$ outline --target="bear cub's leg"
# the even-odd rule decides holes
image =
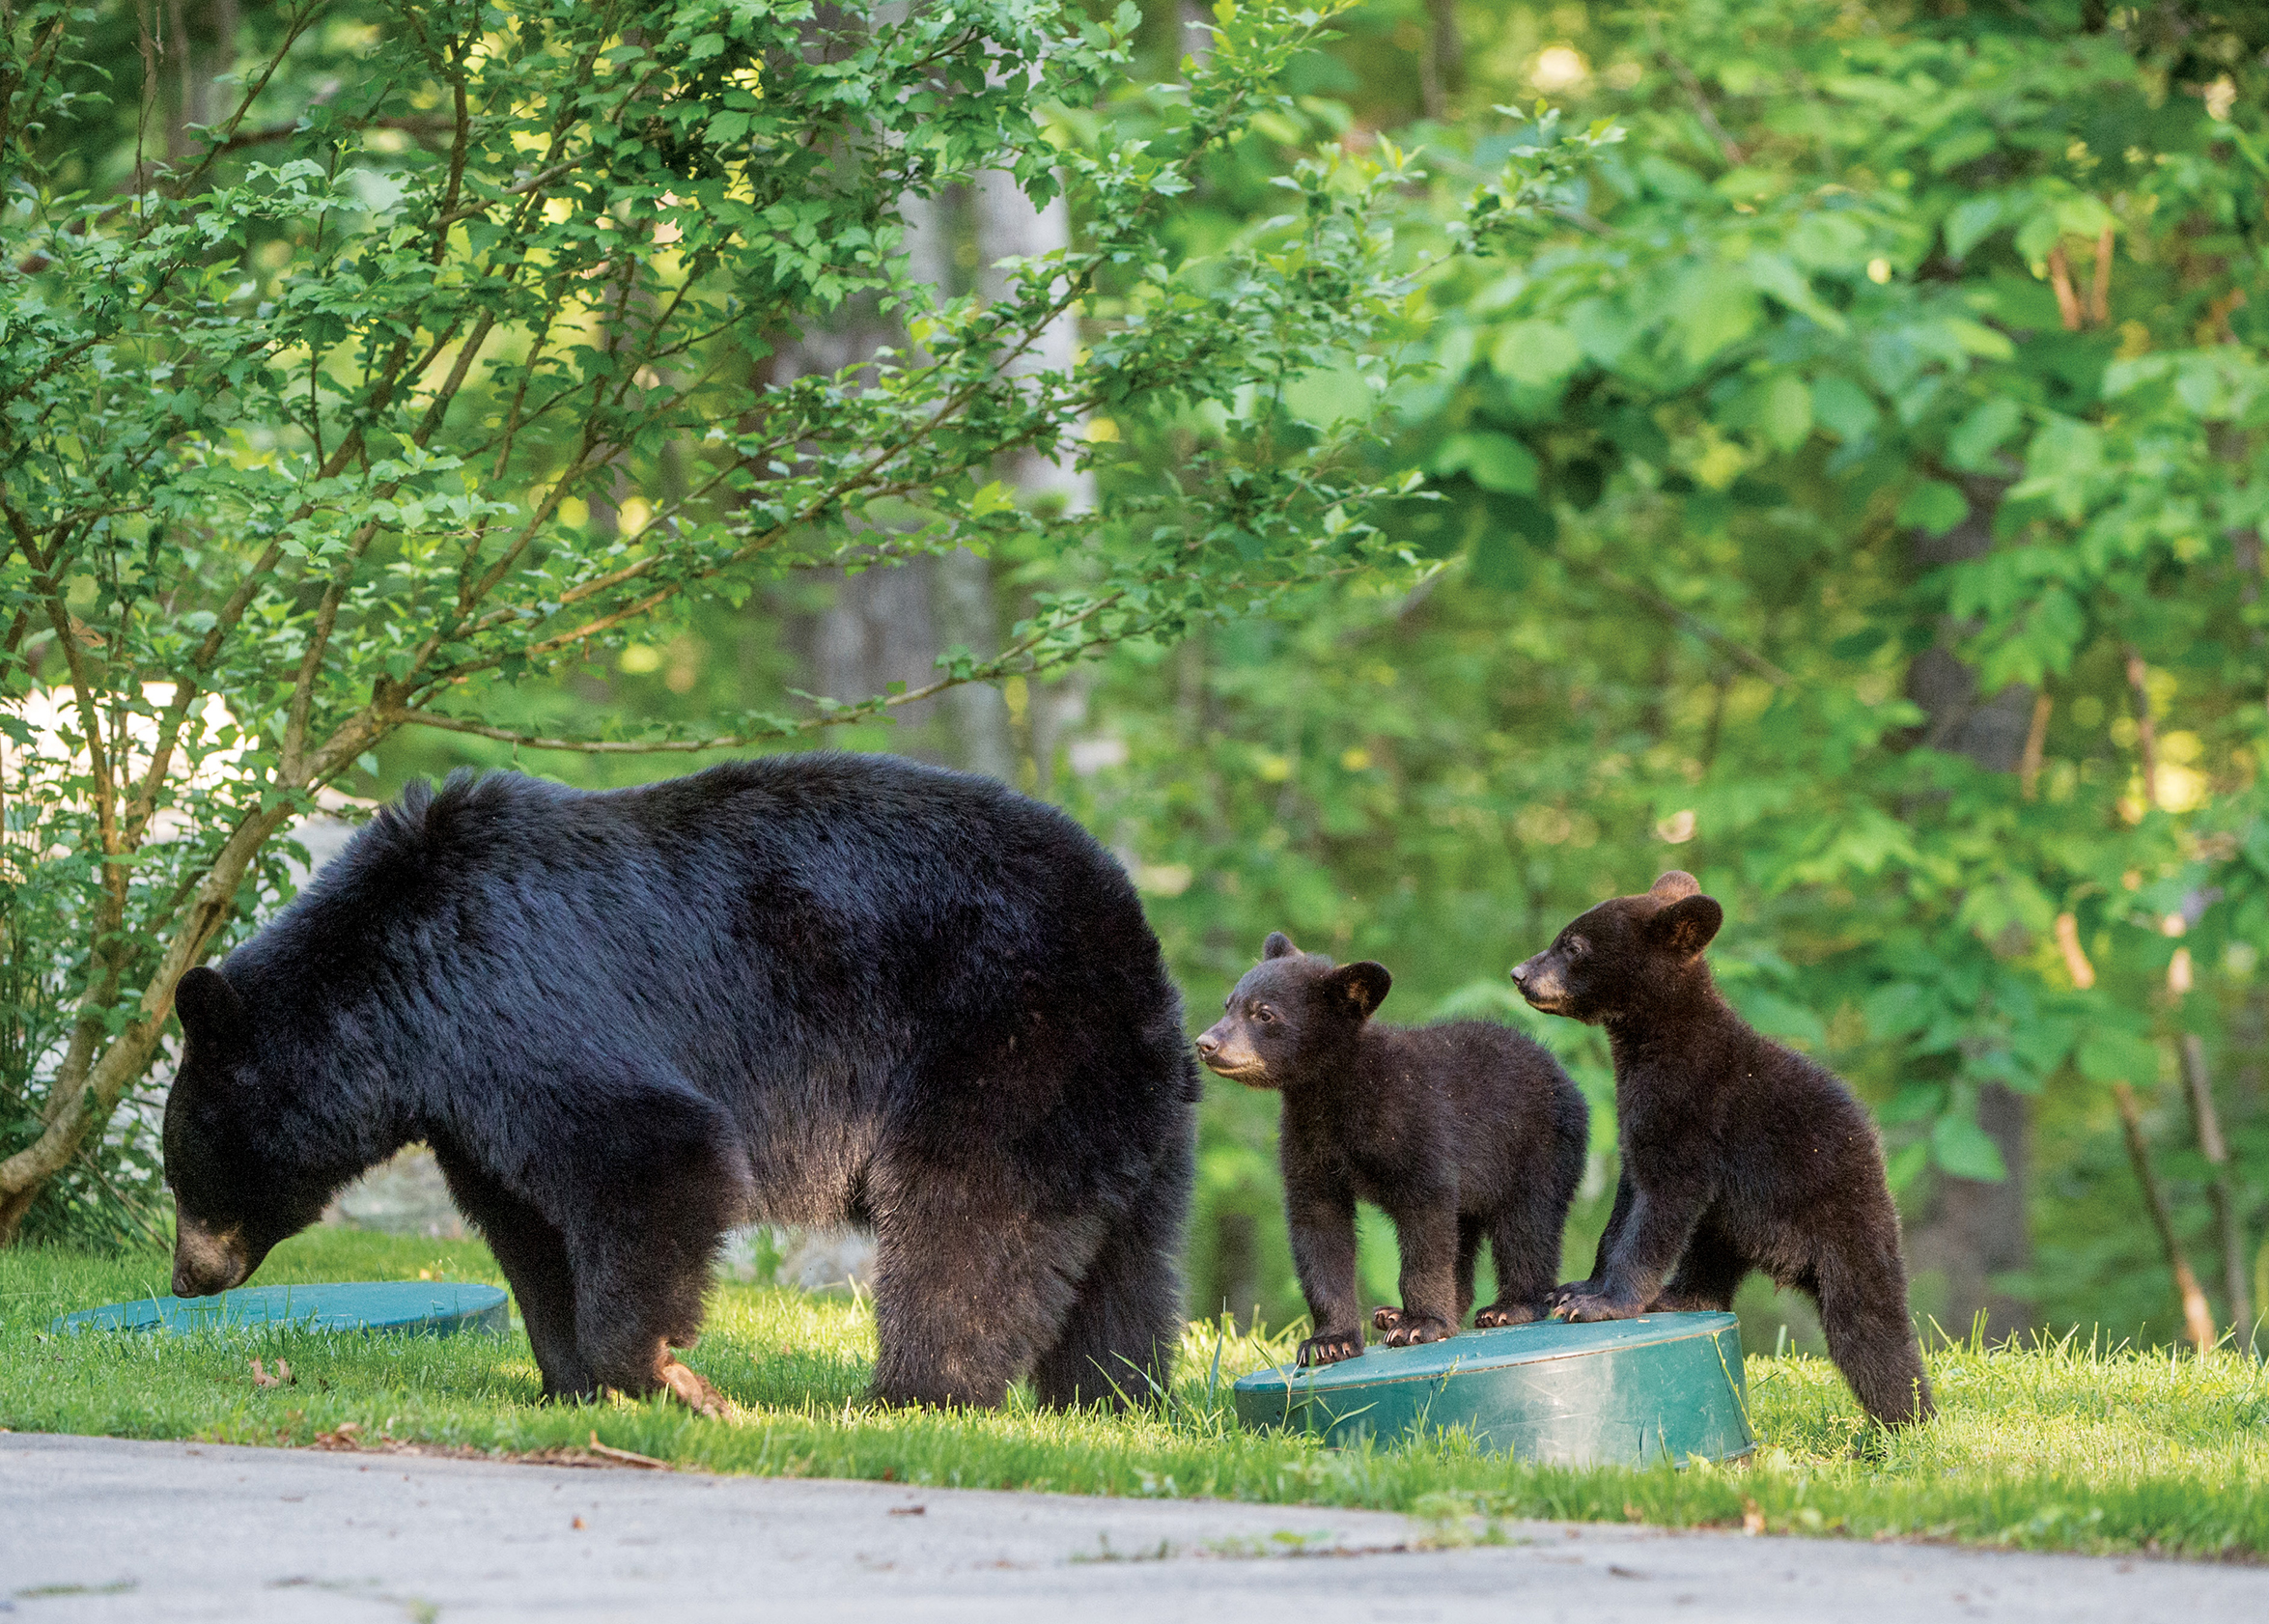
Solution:
[[[1372,1324],[1385,1333],[1388,1346],[1410,1346],[1441,1340],[1454,1334],[1462,1316],[1456,1274],[1461,1249],[1455,1190],[1436,1187],[1402,1192],[1390,1214],[1395,1223],[1402,1262],[1400,1284],[1402,1305],[1384,1305],[1374,1312]]]

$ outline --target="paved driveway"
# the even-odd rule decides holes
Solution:
[[[1679,1621],[1839,1624],[1975,1619],[2090,1624],[2093,1620],[2269,1620],[2269,1569],[1547,1524],[1514,1525],[1511,1546],[1418,1552],[1424,1529],[1395,1515],[1320,1509],[903,1488],[888,1484],[778,1480],[13,1434],[0,1436],[0,1612],[12,1620],[284,1620],[916,1619],[1097,1624],[1219,1619]]]

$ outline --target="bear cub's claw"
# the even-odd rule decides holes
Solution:
[[[1644,1305],[1623,1303],[1606,1295],[1586,1290],[1568,1291],[1558,1302],[1557,1310],[1563,1319],[1573,1323],[1619,1320],[1634,1317],[1646,1311]]]
[[[1387,1338],[1388,1345],[1394,1347],[1412,1346],[1443,1340],[1454,1334],[1454,1329],[1436,1317],[1406,1319]]]
[[[1439,1316],[1411,1313],[1392,1305],[1384,1305],[1374,1312],[1373,1325],[1385,1333],[1387,1344],[1391,1347],[1410,1346],[1441,1340],[1454,1334],[1455,1328]]]
[[[1544,1313],[1531,1303],[1515,1302],[1500,1302],[1483,1308],[1475,1315],[1474,1324],[1476,1329],[1492,1329],[1532,1323],[1544,1317]]]
[[[1364,1340],[1360,1330],[1322,1333],[1311,1337],[1302,1343],[1297,1356],[1297,1363],[1303,1367],[1319,1366],[1359,1357],[1364,1353]]]

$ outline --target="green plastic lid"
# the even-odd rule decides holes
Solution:
[[[502,1331],[509,1330],[508,1293],[493,1286],[464,1282],[397,1281],[322,1283],[238,1289],[208,1298],[156,1297],[65,1314],[52,1322],[53,1330],[189,1330],[287,1324],[324,1331],[362,1330],[442,1336],[468,1330]]]
[[[1737,1319],[1730,1313],[1675,1313],[1581,1325],[1554,1321],[1462,1333],[1443,1341],[1407,1348],[1372,1347],[1359,1358],[1305,1371],[1289,1365],[1257,1372],[1235,1383],[1234,1405],[1247,1426],[1307,1430],[1333,1443],[1351,1443],[1367,1435],[1388,1440],[1417,1430],[1463,1427],[1483,1449],[1550,1464],[1643,1466],[1661,1461],[1723,1460],[1746,1454],[1755,1446],[1748,1422]]]

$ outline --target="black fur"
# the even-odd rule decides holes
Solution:
[[[1067,816],[986,781],[879,756],[815,754],[744,762],[646,788],[592,795],[511,773],[411,788],[220,970],[192,971],[176,998],[189,1044],[165,1117],[167,1169],[182,1218],[176,1289],[200,1294],[236,1284],[348,1180],[411,1139],[425,1139],[513,1283],[549,1396],[670,1388],[707,1408],[717,1397],[665,1351],[693,1341],[719,1232],[742,1221],[862,1221],[877,1229],[878,1397],[994,1405],[1020,1375],[1058,1405],[1134,1394],[1164,1379],[1179,1327],[1177,1257],[1191,1177],[1196,1077],[1157,941],[1119,865]]]
[[[1197,1040],[1201,1059],[1220,1075],[1283,1093],[1280,1145],[1293,1250],[1315,1328],[1298,1357],[1306,1365],[1359,1356],[1365,1341],[1357,1291],[1355,1201],[1368,1199],[1394,1220],[1402,1260],[1400,1307],[1380,1307],[1373,1320],[1392,1346],[1433,1341],[1454,1333],[1473,1302],[1476,1260],[1484,1238],[1491,1248],[1500,1295],[1475,1321],[1483,1327],[1540,1319],[1557,1274],[1565,1218],[1583,1166],[1589,1113],[1581,1094],[1549,1051],[1510,1028],[1474,1021],[1399,1028],[1368,1020],[1392,984],[1385,967],[1369,962],[1335,967],[1324,956],[1303,954],[1281,932],[1268,938],[1264,958],[1230,993],[1224,1017]]]
[[[1822,1066],[1755,1033],[1719,995],[1702,954],[1723,921],[1723,909],[1686,873],[1669,872],[1645,895],[1611,899],[1577,918],[1549,947],[1512,970],[1513,979],[1535,1008],[1606,1026],[1614,1062],[1623,1175],[1590,1279],[1560,1288],[1555,1302],[1572,1320],[1616,1319],[1655,1310],[1727,1309],[1741,1282],[1753,1268],[1817,1302],[1831,1354],[1868,1414],[1889,1426],[1928,1418],[1934,1407],[1910,1317],[1898,1215],[1888,1189],[1879,1140],[1867,1114],[1843,1082]]]

